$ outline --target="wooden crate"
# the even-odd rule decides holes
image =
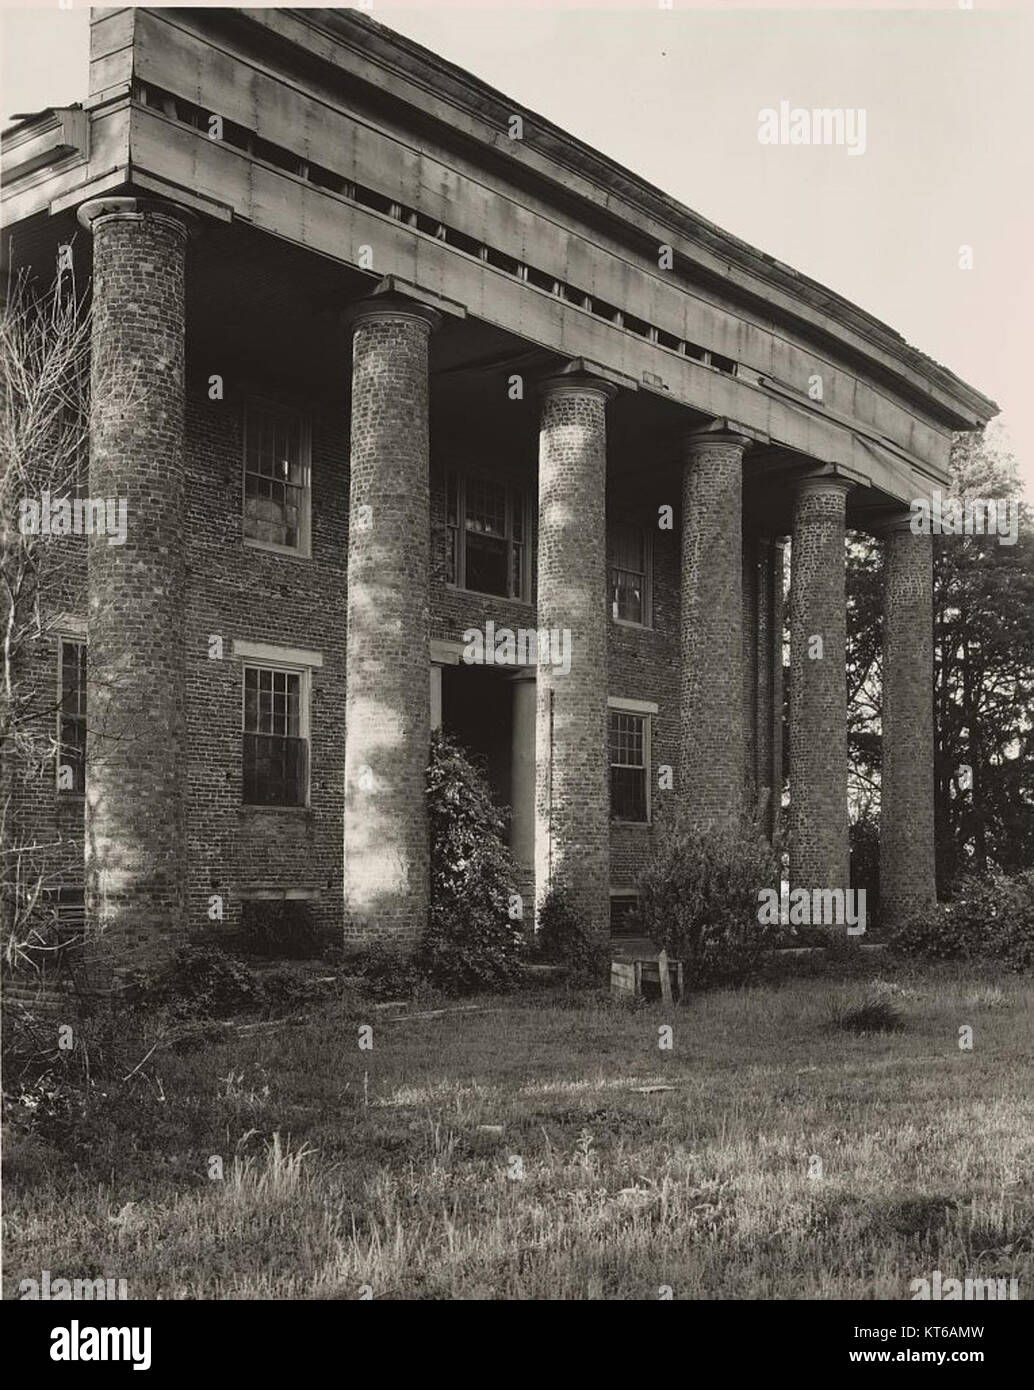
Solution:
[[[683,967],[681,961],[669,961],[663,952],[657,957],[636,957],[629,959],[613,959],[611,965],[611,993],[640,997],[644,994],[643,985],[656,985],[662,999],[666,1002],[673,1002],[681,999],[683,991]]]

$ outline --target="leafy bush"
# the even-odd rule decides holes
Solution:
[[[167,1003],[174,1016],[187,1017],[206,1016],[216,1018],[261,1008],[265,998],[261,983],[247,964],[215,946],[187,945],[178,949],[172,968],[148,982],[144,990],[158,1002]]]
[[[777,850],[752,832],[692,825],[684,814],[679,814],[660,827],[656,846],[639,880],[640,917],[647,935],[671,957],[682,961],[687,989],[739,982],[754,974],[764,951],[775,941],[779,926],[758,922],[759,890],[779,887]]]
[[[867,926],[870,932],[874,923],[879,923],[880,903],[880,847],[878,818],[866,809],[850,826],[850,886],[854,891],[864,890],[866,894],[866,912]]]
[[[563,887],[555,887],[550,889],[538,912],[537,921],[537,941],[540,954],[544,960],[567,966],[573,976],[587,980],[598,978],[605,966],[609,954],[608,943],[599,941],[579,915]]]
[[[377,944],[347,956],[347,968],[350,973],[361,978],[363,985],[362,993],[375,999],[386,1000],[410,999],[425,978],[425,967],[420,956],[387,946]]]
[[[521,922],[511,916],[511,896],[517,891],[518,869],[507,847],[505,820],[494,803],[485,778],[453,741],[439,731],[432,736],[428,784],[431,866],[431,905],[427,932],[417,960],[424,977],[444,989],[456,992],[509,989],[517,982],[524,938]]]
[[[1034,869],[1011,877],[994,872],[981,875],[968,875],[960,880],[950,901],[938,904],[928,912],[916,916],[892,935],[890,945],[898,954],[931,961],[960,960],[994,963],[1016,973],[1034,969]]]
[[[241,943],[247,953],[265,957],[301,960],[314,958],[322,954],[323,944],[313,919],[311,904],[304,900],[270,899],[244,901],[241,924]]]

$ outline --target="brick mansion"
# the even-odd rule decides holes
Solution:
[[[91,296],[93,367],[87,498],[124,502],[125,533],[56,536],[81,568],[83,603],[47,613],[32,678],[55,695],[55,762],[44,782],[15,774],[17,813],[39,843],[53,843],[62,890],[125,965],[158,963],[208,921],[214,896],[232,933],[256,901],[304,902],[322,932],[352,942],[416,943],[428,915],[429,863],[426,770],[432,729],[449,731],[482,763],[506,821],[529,904],[561,883],[601,935],[631,899],[665,798],[714,823],[756,812],[769,833],[785,814],[793,886],[846,889],[849,880],[845,569],[847,527],[878,535],[885,550],[881,897],[889,923],[935,899],[932,539],[909,528],[909,504],[946,488],[952,433],[982,428],[996,406],[868,313],[717,226],[454,65],[353,10],[119,8],[93,11],[88,100],[21,117],[3,135],[4,270],[48,284],[62,261]],[[784,669],[784,572],[789,571],[789,666]]]

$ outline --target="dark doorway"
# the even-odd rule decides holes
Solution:
[[[501,809],[505,809],[508,825],[512,791],[513,685],[504,671],[464,665],[442,667],[442,725],[445,732],[457,741],[486,776],[494,799]]]

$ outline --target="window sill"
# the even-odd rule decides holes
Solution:
[[[626,828],[648,829],[652,828],[652,821],[636,821],[611,818],[610,825]]]
[[[315,816],[311,806],[271,805],[264,804],[242,803],[238,808],[241,815],[263,815],[268,814],[296,816],[294,817]]]
[[[463,588],[449,581],[445,581],[445,587],[454,593],[489,599],[496,601],[520,604],[529,607],[533,606],[532,601],[525,597],[507,596]]]
[[[618,626],[646,632],[651,632],[655,630],[651,623],[642,623],[631,620],[620,618],[612,614],[611,621]]]
[[[273,554],[283,555],[298,560],[307,561],[311,559],[311,548],[305,549],[280,545],[276,543],[262,541],[254,538],[244,537],[243,544],[247,548]]]

